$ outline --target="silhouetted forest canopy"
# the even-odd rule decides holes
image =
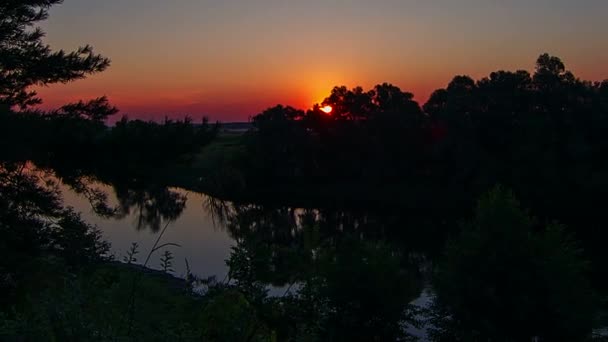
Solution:
[[[42,102],[33,88],[74,81],[105,70],[111,62],[87,45],[72,52],[54,51],[43,42],[44,32],[36,27],[61,0],[7,0],[0,2],[0,340],[15,341],[173,341],[415,341],[411,328],[428,329],[428,338],[437,341],[590,341],[596,329],[607,327],[608,280],[603,205],[608,189],[608,83],[577,79],[557,56],[541,54],[532,71],[497,71],[479,80],[459,75],[420,106],[412,94],[386,82],[371,89],[335,87],[324,101],[305,111],[280,104],[250,118],[253,128],[244,133],[223,132],[203,118],[199,124],[190,119],[150,122],[124,117],[110,127],[107,120],[119,112],[105,96],[44,111],[35,107]],[[232,239],[226,279],[200,279],[188,269],[183,279],[172,277],[173,257],[167,249],[161,258],[162,272],[148,269],[153,253],[173,244],[160,241],[167,229],[186,209],[187,197],[176,187],[211,194],[205,208]],[[134,216],[136,229],[152,231],[158,238],[147,256],[140,256],[136,242],[122,259],[116,257],[101,231],[64,203],[59,184],[85,199],[97,216],[118,219]],[[414,305],[415,299],[430,291],[432,306]],[[109,186],[117,200],[113,205],[98,184]],[[269,289],[287,288],[283,295],[272,295]]]
[[[512,189],[523,202],[541,215],[577,220],[598,215],[597,205],[608,189],[606,175],[608,171],[604,156],[608,145],[604,131],[608,125],[608,81],[600,82],[582,81],[569,72],[559,58],[544,54],[538,58],[533,75],[525,71],[497,71],[478,81],[466,76],[456,76],[445,89],[436,90],[422,107],[413,100],[413,95],[389,84],[381,84],[368,91],[358,88],[336,87],[322,103],[307,111],[279,105],[254,116],[252,121],[255,128],[242,138],[242,149],[233,149],[214,166],[224,175],[206,185],[209,189],[244,197],[248,194],[271,197],[283,194],[285,198],[321,198],[330,203],[358,202],[393,204],[418,210],[453,209],[458,211],[470,209],[476,198],[497,183]],[[329,115],[320,109],[327,105],[334,109]],[[311,188],[320,196],[311,195]]]
[[[559,58],[545,54],[538,57],[534,74],[523,71],[497,71],[478,81],[466,76],[456,76],[445,89],[436,90],[422,107],[413,100],[413,95],[389,84],[381,84],[368,91],[358,88],[335,87],[321,105],[306,111],[280,106],[269,109],[253,117],[255,130],[248,135],[248,168],[243,168],[253,185],[268,183],[290,184],[360,182],[377,186],[389,183],[405,184],[404,189],[428,189],[445,193],[458,192],[467,195],[477,195],[497,183],[507,185],[526,198],[550,198],[555,200],[575,198],[594,199],[587,197],[606,185],[604,178],[606,167],[603,156],[607,146],[604,131],[607,124],[608,82],[596,83],[580,80],[567,70]],[[320,110],[325,104],[334,108],[330,116]],[[437,193],[433,200],[444,197]]]

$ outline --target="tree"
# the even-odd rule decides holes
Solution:
[[[305,113],[301,111],[288,106],[277,105],[262,112],[252,118],[253,125],[256,129],[249,146],[253,156],[252,161],[253,165],[251,171],[256,170],[254,176],[262,176],[275,181],[303,174],[303,169],[310,165],[310,135],[302,124]]]
[[[42,42],[45,34],[36,24],[48,18],[48,11],[51,6],[62,3],[62,0],[3,0],[0,4],[0,105],[24,109],[42,102],[35,91],[31,90],[31,86],[43,86],[58,83],[65,83],[83,78],[88,75],[103,71],[110,65],[110,60],[93,52],[93,48],[89,44],[79,48],[75,51],[69,52],[63,50],[52,51],[49,45]],[[113,114],[112,110],[101,111],[105,116]],[[88,106],[96,106],[95,101]],[[87,107],[82,102],[79,107]],[[66,109],[77,109],[73,107]]]
[[[377,106],[380,111],[390,113],[396,113],[413,115],[418,116],[422,114],[420,108],[417,103],[413,100],[414,96],[412,93],[400,91],[401,89],[391,84],[384,83],[382,84],[376,85],[371,93],[373,94],[372,99],[373,103]]]
[[[480,199],[472,222],[465,225],[459,236],[448,245],[444,261],[440,264],[433,283],[436,292],[434,325],[438,328],[434,331],[436,340],[463,341],[485,340],[528,341],[535,336],[543,340],[582,340],[591,333],[593,314],[593,294],[586,277],[587,263],[581,258],[581,251],[564,232],[560,225],[551,224],[539,231],[536,222],[524,211],[511,193],[497,187]]]
[[[330,105],[333,109],[333,110],[330,116],[336,120],[353,120],[368,119],[373,112],[374,108],[372,101],[373,96],[375,95],[373,91],[365,91],[360,87],[356,87],[350,90],[345,86],[333,87],[330,95],[323,101],[322,105]]]
[[[545,53],[539,56],[536,63],[534,78],[535,83],[541,88],[549,88],[557,85],[562,82],[571,82],[575,79],[573,75],[570,71],[567,71],[565,65],[560,58]]]

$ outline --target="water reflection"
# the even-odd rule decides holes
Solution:
[[[167,250],[172,251],[174,258],[174,276],[186,276],[186,259],[194,273],[202,277],[216,276],[220,279],[225,278],[228,272],[225,261],[230,255],[230,249],[234,242],[223,228],[213,220],[212,215],[201,209],[208,196],[174,188],[166,188],[162,191],[164,198],[180,199],[177,201],[165,201],[151,195],[160,191],[141,191],[136,195],[140,200],[131,202],[119,197],[115,187],[100,183],[89,183],[90,186],[104,192],[107,197],[106,205],[114,211],[112,216],[100,216],[93,210],[89,201],[84,195],[74,192],[69,185],[61,184],[60,188],[62,192],[65,204],[82,213],[83,219],[99,227],[107,240],[111,242],[113,252],[117,260],[122,260],[133,242],[138,242],[140,249],[140,255],[146,256],[156,239],[159,229],[169,224],[161,243],[176,243],[181,247],[170,247],[158,251],[152,258],[149,267],[160,269],[160,256]],[[175,211],[166,210],[168,207],[179,208]],[[164,202],[164,208],[157,205]],[[135,194],[136,190],[130,189],[131,193]]]
[[[114,186],[115,194],[118,200],[117,210],[115,215],[118,220],[133,215],[137,218],[135,224],[137,230],[149,229],[153,232],[160,232],[162,221],[174,221],[181,216],[185,208],[187,199],[186,195],[175,190],[160,186],[145,187],[137,189],[122,185],[124,186]]]
[[[338,210],[293,208],[289,207],[231,203],[177,189],[159,186],[135,188],[91,182],[87,186],[107,192],[107,207],[113,208],[115,214],[109,218],[101,217],[91,210],[90,198],[72,191],[69,184],[64,184],[65,201],[83,211],[86,218],[99,226],[112,243],[117,254],[124,254],[130,243],[136,241],[148,251],[156,233],[167,223],[171,223],[163,242],[178,243],[182,248],[172,248],[176,260],[188,259],[193,272],[203,277],[211,276],[237,286],[250,298],[263,298],[269,288],[282,289],[271,294],[291,303],[287,321],[281,323],[286,329],[278,335],[292,336],[296,330],[305,330],[308,334],[322,340],[346,339],[357,340],[394,340],[408,337],[406,326],[416,325],[417,309],[409,303],[421,295],[426,275],[427,257],[420,247],[425,245],[418,237],[400,238],[408,228],[393,216]],[[185,274],[185,264],[175,263],[176,274]],[[159,268],[154,262],[151,267]]]
[[[58,190],[63,193],[64,203],[83,213],[83,219],[103,229],[104,237],[112,243],[116,259],[121,260],[131,242],[138,242],[146,256],[163,227],[169,228],[160,245],[167,246],[153,257],[157,260],[169,249],[174,255],[176,275],[186,276],[185,267],[189,263],[192,272],[203,277],[215,276],[218,287],[242,297],[259,312],[254,315],[276,330],[278,341],[293,336],[306,336],[313,340],[407,340],[414,327],[423,327],[421,307],[433,297],[433,304],[426,313],[434,324],[429,331],[436,340],[475,339],[479,336],[506,336],[512,326],[518,326],[514,340],[523,340],[531,336],[583,336],[589,330],[593,316],[593,294],[585,276],[586,264],[579,251],[558,226],[539,232],[532,221],[509,193],[496,188],[480,201],[472,220],[463,226],[451,241],[435,271],[433,289],[429,291],[430,266],[445,245],[446,227],[454,224],[431,218],[386,211],[352,211],[322,208],[296,208],[285,206],[231,203],[149,181],[105,182],[100,178],[79,175],[70,177],[26,165],[1,168],[3,195],[22,195],[25,203],[35,204],[42,194],[45,203],[58,204]],[[571,324],[555,331],[563,316]],[[513,321],[513,311],[525,319]],[[159,270],[161,264],[154,262],[148,265]],[[26,177],[17,177],[24,172],[32,172]],[[269,288],[283,290],[269,294]],[[480,330],[479,322],[484,322],[484,331]],[[558,316],[544,313],[561,312]],[[45,187],[35,186],[39,180]]]
[[[409,304],[421,294],[424,281],[424,257],[405,248],[403,244],[389,238],[385,220],[368,214],[325,210],[231,204],[213,207],[223,210],[215,216],[223,218],[223,223],[230,235],[236,242],[228,262],[230,280],[252,293],[264,289],[266,285],[290,287],[296,284],[298,289],[291,296],[294,321],[294,328],[303,329],[320,340],[398,340],[408,336],[404,327],[415,324],[417,309]]]

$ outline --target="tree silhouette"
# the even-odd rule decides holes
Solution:
[[[87,75],[103,71],[110,65],[109,59],[94,53],[92,47],[88,45],[83,46],[72,52],[58,51],[52,51],[50,47],[42,41],[45,34],[36,24],[48,18],[48,11],[51,6],[62,3],[62,0],[8,0],[0,2],[0,104],[11,107],[15,106],[23,109],[43,102],[37,96],[36,92],[28,89],[32,86],[40,86],[58,83],[64,83],[83,78]]]
[[[524,341],[537,337],[541,340],[581,340],[590,335],[594,313],[593,294],[585,275],[587,267],[580,250],[560,225],[554,224],[538,229],[538,224],[522,209],[511,193],[497,186],[479,200],[473,220],[464,226],[461,234],[449,243],[444,258],[440,263],[433,285],[437,295],[435,301],[434,338],[439,341],[499,340]]]
[[[229,277],[251,302],[259,302],[258,309],[274,302],[277,306],[265,309],[264,320],[269,320],[277,331],[278,340],[293,339],[297,336],[315,336],[316,340],[407,340],[410,336],[402,329],[405,323],[415,323],[413,315],[416,309],[408,304],[420,294],[422,285],[421,267],[415,258],[410,258],[411,250],[386,236],[389,230],[385,215],[327,210],[303,210],[285,207],[270,207],[258,205],[232,205],[225,217],[227,230],[236,241],[226,265],[230,267]],[[267,283],[276,286],[290,286],[291,291],[284,297],[263,300]],[[214,206],[223,217],[226,212],[224,206]]]

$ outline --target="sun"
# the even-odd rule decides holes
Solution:
[[[330,114],[333,110],[333,108],[331,106],[327,105],[319,109],[323,112],[327,114]]]

